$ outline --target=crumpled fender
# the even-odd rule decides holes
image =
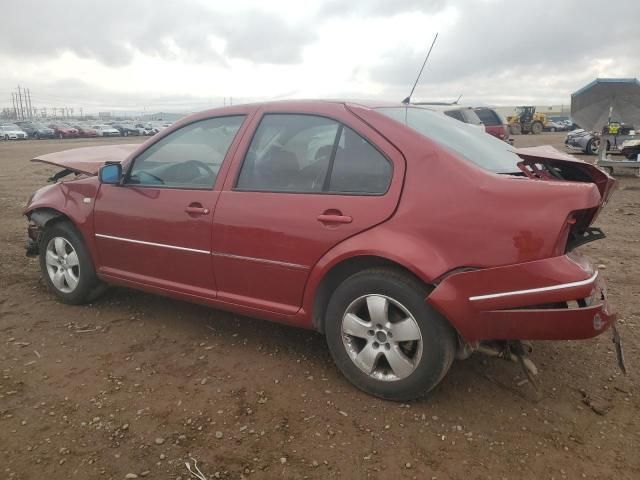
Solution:
[[[93,176],[66,182],[61,182],[43,187],[36,191],[25,208],[23,214],[36,223],[43,222],[42,226],[52,219],[62,215],[68,217],[83,237],[93,259],[96,260],[92,218],[95,199],[100,185],[97,178]]]

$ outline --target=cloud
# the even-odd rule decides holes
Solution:
[[[7,105],[17,84],[29,86],[41,105],[99,105],[112,109],[161,104],[192,110],[230,96],[237,100],[281,98],[286,96],[403,99],[411,88],[435,30],[441,34],[413,98],[450,101],[462,93],[463,100],[497,104],[569,102],[569,94],[599,76],[638,76],[640,61],[638,53],[640,6],[639,0],[617,0],[613,22],[602,17],[612,11],[598,0],[539,0],[519,3],[512,0],[297,0],[237,0],[225,3],[206,0],[109,0],[100,2],[69,0],[63,2],[26,0],[5,2],[0,39],[0,107]]]
[[[576,72],[592,76],[599,60],[617,59],[614,70],[626,72],[633,77],[640,69],[640,60],[636,50],[640,35],[633,19],[640,17],[640,3],[633,0],[616,5],[616,9],[626,12],[613,23],[604,21],[595,13],[602,10],[602,2],[595,0],[584,0],[580,2],[561,2],[547,0],[516,5],[512,2],[498,1],[470,1],[457,3],[458,19],[452,29],[441,34],[421,82],[422,86],[466,85],[471,92],[478,86],[492,82],[502,82],[502,86],[512,90],[519,88],[524,96],[543,87],[549,92],[549,82],[558,84],[557,76],[574,78]],[[411,85],[424,58],[425,50],[410,48],[386,52],[370,70],[372,80],[390,86]],[[558,98],[558,92],[551,92]]]
[[[306,45],[316,38],[315,34],[307,28],[293,27],[280,18],[264,12],[255,11],[234,16],[230,24],[223,28],[227,43],[225,51],[230,57],[250,60],[260,63],[269,63],[280,64],[297,63],[302,60],[302,46]]]
[[[384,0],[350,0],[345,2],[344,0],[330,0],[321,6],[318,11],[318,17],[323,18],[335,16],[383,17],[409,12],[436,13],[444,9],[450,2],[447,0],[396,0],[392,1]]]
[[[257,10],[240,11],[231,14],[219,12],[193,0],[170,1],[148,0],[112,0],[97,2],[82,0],[66,0],[62,2],[43,2],[39,0],[26,0],[19,2],[11,2],[3,6],[3,27],[0,31],[0,42],[3,54],[40,58],[45,58],[65,52],[72,52],[80,57],[95,59],[106,65],[118,67],[130,63],[137,52],[173,60],[180,57],[192,60],[225,63],[223,56],[266,63],[291,64],[301,61],[303,48],[315,38],[313,33],[302,26],[290,25],[277,15]],[[222,51],[214,47],[216,40],[222,40]]]

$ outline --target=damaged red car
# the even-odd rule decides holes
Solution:
[[[53,293],[66,303],[78,304],[94,300],[108,284],[125,286],[322,332],[337,366],[354,385],[371,394],[393,401],[417,398],[437,386],[455,360],[479,351],[521,360],[528,373],[534,372],[525,340],[586,339],[601,334],[616,322],[607,301],[604,278],[577,247],[605,235],[592,225],[611,194],[615,180],[597,168],[548,147],[518,149],[423,106],[325,101],[292,101],[226,107],[191,115],[142,144],[81,148],[45,155],[35,159],[64,169],[50,179],[54,183],[35,192],[24,211],[29,221],[27,253],[39,256],[42,275]]]

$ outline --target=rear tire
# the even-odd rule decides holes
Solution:
[[[406,401],[425,395],[437,385],[448,371],[453,361],[456,348],[456,333],[449,323],[424,301],[428,290],[421,283],[409,275],[391,268],[377,268],[362,271],[353,275],[340,284],[331,296],[326,312],[325,333],[329,349],[337,366],[347,379],[357,387],[367,393],[387,400]]]
[[[97,278],[94,266],[88,251],[80,235],[72,224],[66,222],[58,222],[44,229],[39,246],[40,265],[43,277],[49,288],[62,302],[69,304],[82,304],[93,300],[104,291],[104,284]]]

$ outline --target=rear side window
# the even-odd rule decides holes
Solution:
[[[467,123],[475,125],[479,125],[483,122],[481,120],[473,109],[469,108],[467,109],[461,110],[466,122]]]
[[[482,122],[487,126],[493,126],[502,125],[502,122],[498,115],[497,115],[492,109],[476,109],[475,112]]]
[[[389,185],[392,174],[391,163],[366,140],[350,128],[345,126],[342,130],[335,156],[329,184],[329,191],[334,192],[379,194],[385,192]]]
[[[462,122],[466,122],[460,110],[450,110],[452,111],[448,111],[444,112],[445,114],[446,115]]]
[[[313,115],[283,114],[266,114],[256,131],[244,160],[236,186],[240,190],[306,193],[329,193],[380,194],[386,191],[390,183],[392,175],[391,163],[364,138],[351,129],[331,119]]]

